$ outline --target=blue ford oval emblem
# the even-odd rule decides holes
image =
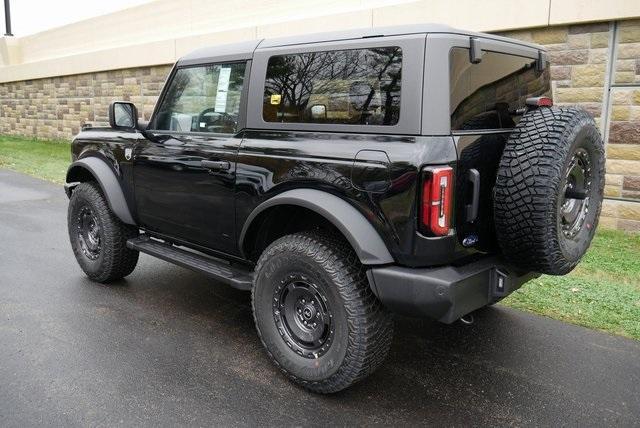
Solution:
[[[464,238],[462,243],[464,247],[470,247],[476,245],[478,241],[478,236],[475,234],[471,234]]]

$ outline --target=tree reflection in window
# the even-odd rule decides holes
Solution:
[[[270,122],[322,123],[365,125],[395,125],[399,121],[402,57],[402,50],[398,47],[375,48],[305,53],[270,57],[268,65],[265,86],[263,109],[264,120]]]

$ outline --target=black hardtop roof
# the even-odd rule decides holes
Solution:
[[[438,24],[416,24],[397,26],[370,28],[318,33],[268,39],[261,39],[213,46],[196,49],[178,60],[177,65],[192,65],[206,63],[229,61],[238,61],[251,59],[256,50],[285,46],[300,45],[366,38],[418,34],[439,33],[474,36],[481,37],[518,44],[540,50],[546,50],[542,46],[517,40],[489,34],[459,30],[449,26]]]

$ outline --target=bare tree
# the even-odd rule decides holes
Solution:
[[[316,52],[274,57],[270,59],[265,87],[265,103],[272,94],[279,94],[283,97],[278,108],[283,120],[285,120],[283,113],[288,112],[298,116],[297,120],[303,120],[312,94],[326,94],[334,101],[341,97],[348,98],[359,113],[358,122],[366,121],[368,116],[362,113],[368,111],[377,91],[383,93],[385,112],[383,122],[388,124],[393,118],[399,96],[402,55],[399,47],[340,51]],[[353,83],[364,82],[368,84],[367,93],[350,93]],[[339,93],[335,88],[337,81],[350,82],[349,93]]]

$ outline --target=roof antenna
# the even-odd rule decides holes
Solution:
[[[4,35],[5,36],[13,36],[11,26],[10,4],[10,0],[4,0],[5,18],[5,27],[6,31]]]

